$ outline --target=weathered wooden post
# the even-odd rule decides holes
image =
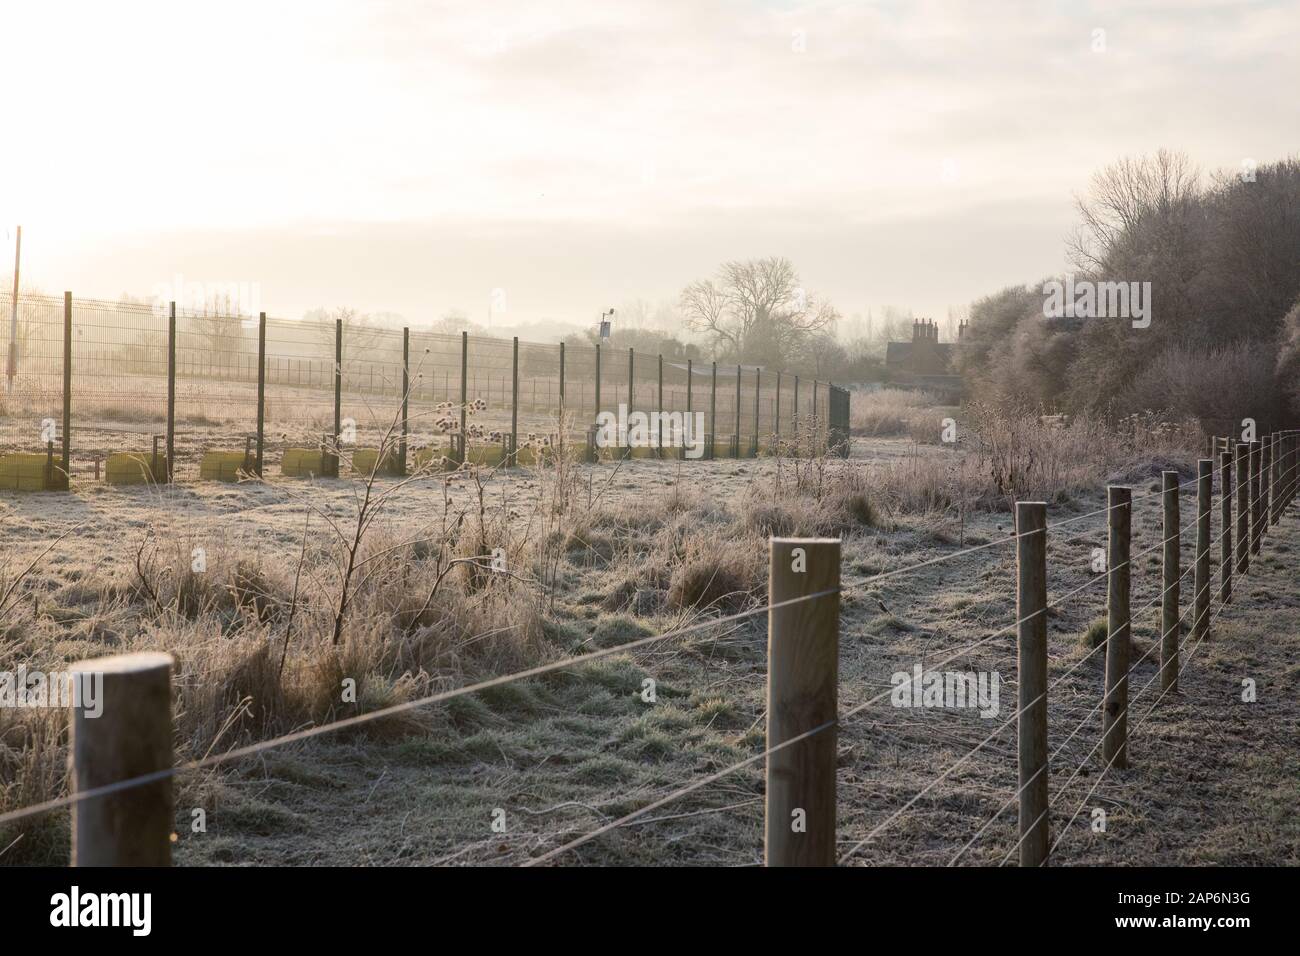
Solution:
[[[166,482],[173,482],[174,470],[175,404],[176,392],[176,303],[172,300],[169,305],[168,335],[167,384],[168,393],[167,402],[166,425],[167,429],[165,450]]]
[[[1241,442],[1235,448],[1236,494],[1237,513],[1236,520],[1236,554],[1237,562],[1236,573],[1241,576],[1249,572],[1251,489],[1252,485],[1249,468],[1249,443]]]
[[[257,405],[255,474],[260,478],[263,474],[264,458],[265,392],[266,378],[266,312],[259,312],[258,343]]]
[[[158,779],[106,794],[78,799],[72,805],[72,866],[170,866],[173,835],[171,677],[173,661],[169,654],[135,653],[77,662],[69,674],[75,694],[71,717],[71,790],[75,796],[139,777],[158,774]]]
[[[1212,481],[1213,460],[1201,458],[1198,462],[1196,553],[1194,575],[1194,618],[1190,636],[1194,642],[1208,637],[1211,580],[1210,565]],[[1175,659],[1171,688],[1176,693],[1178,667]]]
[[[781,748],[768,755],[766,770],[765,857],[767,866],[830,866],[836,861],[836,743],[840,558],[839,539],[772,539],[770,545],[767,748]]]
[[[1105,693],[1104,698],[1102,756],[1106,766],[1113,764],[1121,769],[1127,767],[1127,714],[1128,692],[1127,678],[1130,654],[1130,572],[1131,488],[1110,485],[1107,490],[1109,525],[1108,554],[1108,633],[1105,660]]]
[[[1160,669],[1162,690],[1175,692],[1178,668],[1180,573],[1180,554],[1181,538],[1179,505],[1178,501],[1180,477],[1178,471],[1163,471],[1162,476],[1163,532]]]
[[[599,460],[599,451],[596,443],[597,427],[595,423],[599,418],[601,410],[601,347],[598,343],[595,347],[594,415],[593,422],[588,429],[588,460],[593,463]]]
[[[634,384],[635,380],[634,369],[634,349],[629,346],[628,353],[628,383],[629,387],[628,391],[627,412],[629,417],[634,408]],[[632,457],[630,428],[627,432],[628,447],[624,452],[624,456],[628,458]]]
[[[688,433],[695,438],[695,426],[693,416],[692,394],[693,378],[693,360],[688,358],[687,363],[686,413],[686,417],[689,421],[688,425],[683,426],[692,430]],[[683,440],[683,446],[679,452],[680,457],[684,457],[686,453],[686,442]]]
[[[798,430],[799,404],[799,376],[795,374],[793,384],[792,409],[792,439],[795,443],[795,454],[798,454],[799,435]]]
[[[1221,531],[1220,601],[1224,604],[1230,603],[1232,595],[1233,533],[1232,500],[1232,477],[1233,457],[1230,451],[1225,450],[1219,454],[1220,472],[1220,501],[1222,532]]]
[[[758,458],[760,454],[760,406],[761,384],[761,368],[756,367],[755,372],[754,413],[754,428],[752,446],[753,451],[752,456]]]
[[[1260,534],[1261,538],[1267,533],[1270,526],[1273,490],[1272,484],[1273,434],[1265,435],[1261,442],[1260,477]]]
[[[1041,502],[1018,502],[1016,513],[1017,550],[1018,690],[1019,858],[1021,866],[1040,866],[1047,861],[1049,851],[1047,721],[1048,660],[1047,645],[1046,504]]]
[[[1250,495],[1250,553],[1256,556],[1260,552],[1262,532],[1261,517],[1261,508],[1262,486],[1261,469],[1263,452],[1261,440],[1249,442],[1248,458],[1251,488]]]

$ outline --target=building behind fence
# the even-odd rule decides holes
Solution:
[[[393,470],[407,471],[430,458],[491,464],[535,459],[538,447],[579,446],[587,457],[679,457],[679,448],[601,446],[593,427],[600,412],[703,416],[702,457],[750,457],[777,452],[848,454],[848,392],[827,383],[752,366],[718,365],[608,348],[540,344],[476,335],[379,328],[348,321],[320,322],[159,309],[152,304],[79,299],[20,295],[15,343],[16,371],[0,401],[0,485],[20,488],[22,468],[39,469],[41,487],[66,487],[68,475],[113,476],[114,454],[151,480],[299,472],[336,475],[355,449],[377,450],[388,436]],[[9,314],[13,297],[0,293],[0,314]]]

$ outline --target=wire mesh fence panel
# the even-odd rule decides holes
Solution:
[[[520,397],[519,422],[520,442],[524,442],[526,434],[558,435],[561,430],[559,346],[525,343],[519,342],[519,383]],[[572,350],[566,349],[566,361],[564,391],[565,418],[567,422],[567,439],[572,439],[575,426],[573,422],[581,407],[581,383],[573,381],[571,364]]]
[[[105,478],[130,485],[165,479],[166,415],[168,392],[168,319],[165,307],[127,301],[113,302],[74,298],[72,302],[70,474],[73,480],[87,471],[99,471],[102,462]],[[109,458],[121,454],[141,456],[149,463],[146,471],[140,459]]]
[[[460,403],[461,383],[462,336],[413,329],[410,336],[411,393],[409,416],[409,446],[414,454],[409,463],[413,466],[426,460],[429,455],[448,456],[453,448],[447,422],[460,419],[453,413]]]
[[[63,366],[63,302],[61,298],[20,294],[15,324],[12,293],[0,294],[0,315],[5,323],[3,348],[4,392],[0,396],[0,454],[24,453],[33,454],[46,451],[49,440],[59,444],[62,426]]]
[[[565,402],[571,422],[571,429],[574,439],[585,442],[589,428],[595,423],[597,410],[595,405],[596,351],[594,347],[582,345],[565,346]]]
[[[285,469],[287,454],[291,470],[296,470],[292,462],[305,460],[321,452],[322,444],[333,442],[334,414],[336,328],[334,322],[267,318],[266,323],[264,426],[264,476],[279,473]]]
[[[239,471],[251,471],[252,462],[242,462],[243,455],[253,456],[256,431],[258,337],[258,320],[254,317],[181,310],[176,315],[174,443],[173,480],[201,477],[237,478]],[[211,470],[218,457],[230,460],[239,455],[241,467]]]
[[[335,325],[335,335],[341,335],[341,360],[339,382],[339,440],[340,472],[367,475],[377,466],[380,472],[395,471],[400,460],[403,382],[403,335],[401,329],[381,328],[346,320],[341,327]]]

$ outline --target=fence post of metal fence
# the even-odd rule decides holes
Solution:
[[[50,474],[50,484],[57,488],[70,489],[70,445],[72,370],[72,293],[65,290],[64,297],[63,347],[63,414],[61,444],[61,467],[62,475],[56,479],[54,475]]]
[[[1220,510],[1222,529],[1221,535],[1220,600],[1222,604],[1230,603],[1232,592],[1233,523],[1232,512],[1232,453],[1226,450],[1217,454],[1220,465]]]
[[[1212,476],[1213,459],[1200,459],[1198,463],[1196,560],[1194,573],[1195,593],[1193,604],[1195,617],[1191,633],[1192,640],[1203,639],[1208,636],[1211,579],[1210,560],[1211,538]],[[1175,673],[1172,687],[1176,692],[1177,677]]]
[[[1048,704],[1046,525],[1046,504],[1042,502],[1016,502],[1017,564],[1017,671],[1018,690],[1017,733],[1019,800],[1018,812],[1019,860],[1021,866],[1039,866],[1045,862],[1049,851],[1047,722]]]
[[[172,300],[169,304],[167,386],[168,390],[167,407],[167,429],[165,454],[166,458],[166,479],[168,483],[173,482],[174,472],[174,456],[176,377],[176,303]]]
[[[634,407],[634,349],[629,346],[628,353],[628,383],[629,387],[627,405],[628,416],[630,417]],[[624,453],[629,459],[632,454],[630,444],[630,428],[628,431],[628,446]]]
[[[402,388],[401,433],[398,460],[399,474],[403,476],[407,475],[409,428],[409,394],[410,390],[409,369],[409,342],[410,332],[409,327],[403,327],[402,354]]]
[[[663,414],[664,407],[663,402],[663,357],[661,353],[657,357],[657,395],[658,415],[655,430],[657,437],[657,452],[656,457],[662,459],[663,455],[663,437],[662,432],[664,419]]]
[[[795,443],[795,454],[798,455],[798,444],[799,440],[798,429],[798,417],[799,407],[798,403],[799,393],[799,376],[795,374],[793,386],[792,427],[792,439]]]
[[[1128,676],[1130,653],[1130,582],[1131,488],[1109,485],[1107,497],[1109,524],[1108,549],[1108,606],[1102,753],[1104,766],[1114,765],[1120,769],[1127,768],[1127,732]]]
[[[257,411],[256,457],[255,462],[255,472],[260,479],[263,475],[264,461],[265,399],[266,371],[266,312],[259,312],[258,341]]]
[[[601,408],[601,347],[599,343],[595,345],[595,361],[594,404],[592,421],[587,424],[587,457],[589,461],[594,463],[600,459],[596,443],[596,430]]]
[[[341,417],[342,367],[343,343],[343,320],[336,318],[335,341],[334,382],[334,419],[333,442],[329,472],[330,476],[337,478],[340,474],[341,432],[342,428]]]
[[[98,658],[74,663],[68,676],[74,693],[70,718],[71,790],[74,795],[137,777],[168,771],[173,767],[171,696],[172,656],[152,651]],[[171,838],[174,826],[172,777],[163,778],[71,803],[72,866],[169,866],[171,862]],[[85,687],[93,681],[100,698],[94,710],[85,705]]]
[[[455,456],[456,460],[462,464],[467,461],[468,454],[467,437],[468,369],[468,331],[462,331],[460,385],[460,404],[458,450]]]
[[[517,463],[517,449],[519,389],[519,338],[515,336],[512,343],[512,395],[510,443],[507,462],[508,467],[514,467]]]
[[[1236,445],[1235,471],[1236,475],[1236,503],[1237,507],[1236,528],[1237,539],[1236,546],[1236,572],[1239,576],[1249,573],[1250,553],[1250,533],[1249,518],[1251,507],[1251,482],[1249,468],[1250,443],[1242,442]]]
[[[829,866],[836,861],[836,735],[841,544],[838,539],[770,539],[768,642],[767,749],[780,748],[766,757],[765,860],[766,866]]]
[[[773,445],[772,454],[778,454],[777,446],[779,446],[780,410],[781,386],[782,372],[778,369],[776,376],[775,405],[773,417]]]
[[[716,444],[717,440],[716,425],[717,372],[717,362],[713,360],[712,365],[710,400],[710,432],[708,453],[706,457],[710,460],[716,458]]]
[[[687,358],[686,414],[686,420],[689,420],[690,424],[684,426],[692,429],[691,435],[694,435],[694,426],[692,396],[693,396],[693,359]],[[682,448],[680,452],[680,457],[685,457],[687,443],[684,439]]]
[[[1162,555],[1162,581],[1160,663],[1161,687],[1163,691],[1176,692],[1178,668],[1178,647],[1181,627],[1179,617],[1180,587],[1181,527],[1179,505],[1180,472],[1175,471],[1162,471],[1163,546]],[[1200,573],[1199,562],[1196,574]]]
[[[734,434],[732,445],[732,458],[740,458],[741,405],[742,385],[742,366],[738,363],[736,373],[735,418]]]
[[[760,441],[759,434],[760,406],[761,382],[761,369],[756,366],[755,373],[754,414],[754,428],[753,439],[751,444],[752,450],[752,455],[755,459],[759,457],[759,445]]]

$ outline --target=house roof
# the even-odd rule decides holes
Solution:
[[[888,342],[886,352],[886,365],[895,365],[905,363],[912,355],[914,342]],[[935,343],[931,347],[935,356],[943,363],[951,363],[952,355],[952,343]]]

